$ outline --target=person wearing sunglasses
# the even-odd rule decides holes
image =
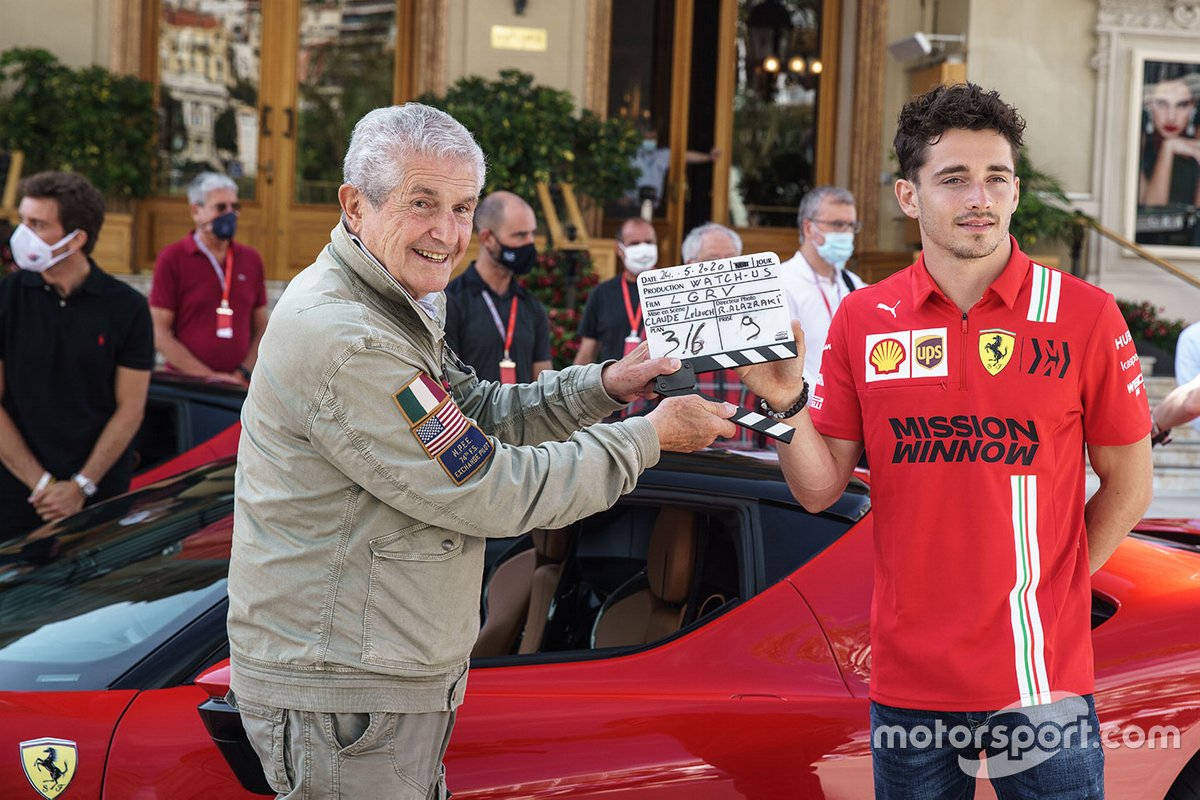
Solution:
[[[852,291],[865,285],[860,277],[844,267],[854,250],[854,236],[862,228],[857,219],[855,198],[849,191],[832,185],[811,189],[802,199],[797,214],[800,246],[793,257],[781,264],[790,316],[801,323],[807,343],[804,373],[811,385],[819,372],[822,352],[833,316],[843,299]]]
[[[149,298],[156,346],[170,370],[207,379],[248,385],[268,318],[267,300],[262,257],[254,248],[234,240],[240,213],[237,184],[229,177],[213,172],[202,172],[191,181],[188,188],[189,209],[196,227],[182,239],[161,250],[156,261]]]

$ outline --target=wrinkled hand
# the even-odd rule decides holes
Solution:
[[[58,520],[75,513],[82,509],[84,504],[83,496],[78,487],[73,481],[65,480],[53,483],[30,500],[42,520],[49,522]]]
[[[680,368],[681,362],[675,358],[664,357],[653,359],[649,358],[649,343],[643,342],[620,361],[606,365],[601,376],[604,390],[612,397],[623,402],[630,402],[639,398],[649,399],[655,396],[654,383],[658,376],[675,372]]]
[[[797,348],[797,358],[765,362],[745,367],[737,368],[736,372],[750,391],[762,398],[774,409],[784,409],[790,407],[798,398],[802,390],[803,380],[803,372],[806,350],[803,332],[799,322],[792,320],[791,325]]]
[[[736,407],[728,403],[707,401],[695,394],[665,398],[646,418],[653,423],[659,438],[661,451],[690,452],[709,446],[717,437],[733,437],[737,431],[736,426],[728,418],[733,415]]]

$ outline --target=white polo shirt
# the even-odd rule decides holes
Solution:
[[[793,257],[781,264],[781,269],[790,317],[800,322],[804,332],[806,349],[804,374],[810,385],[814,385],[820,370],[821,359],[833,314],[850,291],[846,285],[843,274],[848,275],[856,289],[866,285],[855,273],[840,269],[828,278],[818,275],[799,250]]]

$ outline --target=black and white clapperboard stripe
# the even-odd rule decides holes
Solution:
[[[725,369],[796,357],[797,353],[796,343],[792,341],[783,343],[720,353],[686,359],[696,373]],[[731,419],[734,423],[787,443],[791,441],[795,429],[786,423],[772,419],[752,410],[738,407]]]
[[[773,345],[769,345],[687,358],[696,373],[708,372],[721,369],[741,367],[771,361],[797,357],[797,347],[794,341]]]
[[[737,406],[734,414],[730,419],[736,424],[759,432],[785,443],[790,443],[795,431],[791,426],[781,421],[777,421],[753,411]]]

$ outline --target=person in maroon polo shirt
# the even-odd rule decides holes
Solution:
[[[198,175],[188,186],[189,209],[196,228],[181,240],[163,249],[157,257],[149,299],[156,347],[166,360],[168,368],[186,374],[245,385],[249,382],[268,317],[262,256],[253,248],[234,241],[239,212],[238,189],[233,180],[217,173],[205,172]]]

